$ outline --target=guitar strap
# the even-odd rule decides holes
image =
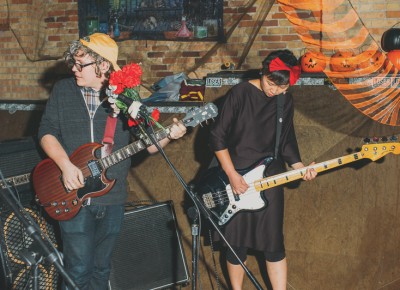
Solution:
[[[282,94],[277,96],[277,114],[276,135],[276,141],[275,146],[274,159],[277,159],[279,150],[280,137],[282,129],[283,117],[283,111],[285,98],[285,94]],[[214,156],[209,165],[208,168],[211,168],[219,165],[217,159],[214,154]]]
[[[278,155],[279,149],[280,138],[282,130],[283,114],[284,103],[285,99],[285,94],[281,94],[277,96],[277,114],[276,133],[276,141],[275,146],[274,159],[277,159]]]
[[[107,121],[105,129],[104,136],[102,142],[103,146],[101,149],[102,158],[103,157],[107,156],[112,152],[112,148],[114,143],[114,135],[117,121],[117,117],[112,117],[112,115],[107,116]]]

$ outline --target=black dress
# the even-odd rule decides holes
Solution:
[[[235,168],[240,169],[248,168],[268,156],[273,156],[275,148],[277,103],[277,96],[268,97],[260,89],[248,82],[242,82],[231,89],[224,98],[222,105],[219,109],[219,114],[210,131],[210,148],[214,151],[228,149]],[[268,206],[258,211],[238,212],[223,228],[224,234],[230,244],[236,247],[246,247],[265,252],[284,252],[283,226],[284,204],[283,188],[279,186],[267,190],[262,193],[268,202]],[[267,168],[266,175],[274,175],[285,171],[284,162],[290,165],[301,161],[293,124],[293,116],[294,112],[292,95],[286,92],[283,116],[283,121],[278,158]]]

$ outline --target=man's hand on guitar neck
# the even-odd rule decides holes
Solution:
[[[180,123],[177,118],[173,118],[173,122],[174,122],[170,129],[170,131],[167,138],[171,140],[172,139],[178,139],[182,137],[186,134],[187,129],[186,128],[181,121]]]
[[[185,135],[187,130],[185,126],[180,122],[179,122],[177,118],[173,118],[173,124],[170,128],[167,137],[159,141],[159,145],[160,144],[162,148],[168,144],[171,140],[175,140],[180,138]],[[150,154],[152,154],[158,152],[157,146],[153,145],[147,148],[147,149]]]

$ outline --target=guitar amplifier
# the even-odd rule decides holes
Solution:
[[[43,159],[44,155],[43,151],[41,150],[35,137],[30,137],[26,138],[12,140],[8,140],[0,142],[0,169],[5,177],[9,177],[31,172],[37,163],[38,163]]]
[[[21,201],[23,205],[29,204],[33,198],[33,191],[30,182],[30,175],[33,169],[43,158],[44,154],[39,147],[34,137],[28,137],[30,138],[19,139],[0,142],[0,170],[5,180],[0,180],[0,188],[5,188],[6,184],[12,186],[22,200]],[[4,208],[4,203],[0,199],[0,207]]]
[[[24,255],[32,255],[38,251],[38,247],[37,242],[33,240],[27,232],[24,225],[19,219],[6,200],[0,197],[0,289],[41,289],[56,290],[59,284],[58,274],[54,266],[45,260],[38,261],[37,268],[37,280],[34,276],[35,265],[31,265],[24,259]],[[56,222],[46,217],[34,200],[34,194],[30,180],[30,175],[34,168],[42,159],[44,155],[40,150],[34,138],[29,138],[0,142],[0,169],[4,178],[0,180],[0,194],[6,194],[10,195],[10,199],[14,198],[16,206],[18,203],[22,206],[25,217],[30,219],[32,223],[36,223],[42,231],[56,247],[59,240]]]
[[[112,259],[112,268],[110,278],[111,290],[143,290],[173,288],[174,285],[180,285],[187,284],[189,280],[189,274],[175,215],[172,201],[146,206],[142,206],[125,212],[125,217],[121,233],[114,251]]]

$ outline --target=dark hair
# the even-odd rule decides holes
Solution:
[[[271,61],[278,57],[280,59],[289,67],[297,66],[298,60],[290,50],[284,49],[286,50],[279,50],[272,52],[263,60],[262,64],[262,68],[260,72],[261,77],[263,75],[267,76],[269,80],[270,80],[277,85],[285,85],[289,84],[290,76],[290,72],[285,70],[273,71],[272,73],[269,69],[269,65]]]

